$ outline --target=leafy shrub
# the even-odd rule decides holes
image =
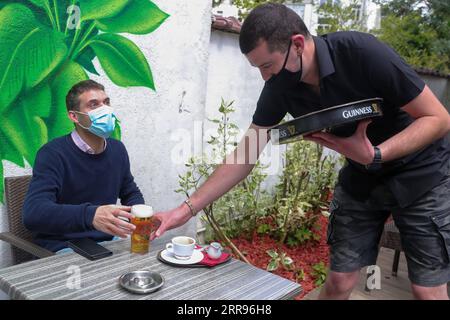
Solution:
[[[248,176],[225,195],[203,210],[205,214],[202,218],[207,224],[206,240],[219,239],[231,246],[233,251],[244,260],[244,256],[234,246],[229,239],[239,235],[251,235],[257,226],[258,217],[265,214],[265,210],[271,199],[261,185],[267,176],[263,173],[264,166],[258,161],[252,171]],[[176,192],[185,194],[188,198],[191,192],[197,190],[201,184],[209,177],[218,166],[218,160],[223,158],[238,145],[236,140],[239,133],[237,125],[231,122],[229,117],[234,111],[232,102],[226,102],[222,99],[219,111],[221,115],[221,119],[210,119],[209,121],[217,125],[217,131],[207,142],[212,148],[212,154],[190,158],[186,164],[187,170],[184,175],[179,175],[180,188]]]
[[[320,262],[312,266],[313,272],[312,270],[312,275],[315,279],[315,284],[316,286],[320,286],[325,282],[327,274],[327,268],[323,261]]]
[[[271,233],[283,243],[293,246],[312,240],[319,240],[319,236],[314,231],[318,229],[317,220],[320,214],[326,214],[327,207],[330,195],[337,178],[337,168],[342,160],[331,154],[325,154],[322,146],[306,141],[299,141],[289,145],[285,155],[285,166],[276,189],[274,204],[269,213],[270,220],[273,226]]]
[[[230,238],[241,236],[250,238],[255,232],[261,234],[269,234],[283,243],[293,246],[312,241],[319,240],[317,219],[319,215],[326,212],[330,191],[336,181],[338,161],[332,154],[324,154],[324,148],[312,142],[301,141],[288,145],[285,155],[285,161],[282,175],[272,195],[262,189],[262,184],[266,178],[264,167],[258,161],[250,174],[226,194],[205,209],[204,221],[208,222],[206,233],[206,240],[218,239],[228,242]],[[191,191],[195,191],[213,172],[218,167],[217,160],[222,159],[237,146],[238,127],[229,119],[234,110],[232,106],[233,102],[226,102],[222,99],[219,109],[222,118],[208,120],[217,125],[217,132],[207,142],[212,148],[211,154],[189,159],[186,173],[179,176],[180,187],[176,192],[182,193],[189,197]]]
[[[273,250],[268,250],[267,253],[271,258],[267,266],[267,271],[274,271],[278,269],[281,265],[285,270],[292,270],[294,265],[292,259],[283,252],[278,253],[277,251]]]

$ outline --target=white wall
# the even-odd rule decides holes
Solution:
[[[210,118],[214,118],[219,116],[218,110],[222,97],[227,101],[234,101],[234,106],[236,110],[232,115],[232,120],[237,123],[240,128],[247,128],[251,122],[252,116],[255,109],[259,94],[263,87],[264,83],[257,68],[251,67],[245,56],[241,54],[238,41],[239,35],[234,33],[212,30],[209,48],[210,52],[208,64],[208,76],[206,100],[206,115]],[[206,121],[205,128],[207,129],[213,126]]]
[[[379,29],[381,26],[381,7],[378,5],[368,0],[367,5],[367,12],[366,10],[367,23],[366,25],[368,30]]]
[[[96,60],[95,65],[101,76],[91,78],[104,84],[122,124],[122,140],[127,148],[130,156],[132,172],[138,185],[141,189],[147,202],[157,210],[168,210],[180,204],[184,197],[172,191],[178,187],[178,174],[184,172],[184,165],[174,165],[170,157],[171,151],[179,142],[168,139],[172,131],[182,129],[192,131],[194,120],[203,120],[206,95],[207,66],[211,19],[211,1],[197,0],[179,0],[175,1],[153,0],[157,5],[171,16],[155,31],[149,35],[139,36],[128,35],[141,49],[150,63],[156,87],[156,93],[147,88],[123,88],[115,86],[105,75]],[[10,265],[9,246],[0,241],[0,268]],[[31,173],[30,169],[21,169],[4,161],[6,177]],[[172,233],[184,233],[195,235],[195,221],[192,221],[180,229]],[[0,205],[0,232],[8,229],[4,207]],[[183,101],[183,109],[187,109],[191,112],[178,112],[183,90],[186,92]]]
[[[236,123],[241,131],[240,138],[251,123],[253,114],[261,91],[264,85],[264,82],[257,68],[252,67],[246,58],[240,51],[238,39],[239,35],[232,33],[215,30],[212,30],[209,50],[208,75],[206,102],[206,118],[220,118],[220,114],[218,111],[222,98],[226,101],[234,101],[233,106],[236,111],[230,116],[230,121]],[[273,146],[270,142],[261,157],[261,162],[265,165],[271,165],[265,172],[269,175],[266,185],[268,187],[272,186],[275,182],[279,173],[281,173],[281,154],[285,147]],[[215,132],[216,126],[205,119],[205,142],[210,138],[208,133]]]
[[[238,9],[237,7],[233,5],[231,0],[228,0],[224,1],[219,5],[213,8],[212,12],[215,14],[221,15],[224,17],[230,17],[230,16],[234,17],[238,17]]]

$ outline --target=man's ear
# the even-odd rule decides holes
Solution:
[[[75,124],[79,123],[78,122],[78,120],[75,113],[71,111],[69,111],[68,114],[67,113],[69,119]]]
[[[296,52],[299,54],[303,53],[305,44],[305,39],[304,35],[298,34],[291,36],[291,38],[292,42],[295,47]]]

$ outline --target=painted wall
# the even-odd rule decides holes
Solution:
[[[177,159],[171,159],[172,151],[179,142],[170,139],[171,133],[178,130],[193,131],[193,123],[204,118],[206,93],[207,65],[211,15],[211,2],[200,0],[182,0],[172,1],[156,0],[152,2],[170,16],[153,32],[138,31],[124,34],[120,33],[135,44],[150,67],[156,91],[142,85],[131,87],[116,84],[121,81],[111,76],[111,71],[107,74],[98,58],[93,59],[93,65],[100,75],[87,73],[89,77],[105,85],[113,106],[121,122],[122,138],[130,156],[132,172],[138,185],[141,189],[148,204],[152,205],[158,211],[172,208],[183,201],[182,196],[173,192],[178,186],[178,174],[183,172],[185,166],[175,163]],[[25,169],[3,159],[4,176],[13,176],[31,173],[30,164],[25,164]],[[0,242],[0,268],[10,264],[9,245]],[[195,220],[179,229],[165,235],[169,237],[175,233],[195,234]],[[0,206],[0,232],[8,229],[6,215],[4,206]],[[136,21],[137,15],[132,18],[121,22]],[[130,0],[129,2],[143,3],[139,0]],[[63,108],[60,112],[66,112]]]

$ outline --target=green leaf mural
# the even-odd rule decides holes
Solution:
[[[17,101],[14,106],[4,113],[6,119],[1,123],[5,130],[5,135],[10,138],[10,142],[15,145],[17,149],[24,157],[27,162],[33,165],[36,153],[42,145],[48,141],[48,135],[47,128],[43,118],[48,118],[52,99],[49,85],[44,83],[38,87],[32,89],[28,94],[21,97]],[[18,134],[18,128],[20,128],[20,134]]]
[[[150,68],[143,54],[137,46],[131,41],[124,37],[115,34],[105,33],[94,37],[90,43],[99,60],[102,67],[110,79],[116,84],[123,87],[132,86],[145,86],[154,89],[153,79]]]
[[[67,49],[63,41],[63,35],[53,31],[41,25],[35,20],[32,12],[26,7],[19,4],[11,4],[0,10],[0,34],[2,54],[0,56],[0,114],[12,103],[22,90],[28,90],[32,88],[48,77],[51,72],[63,61],[67,53]]]
[[[0,176],[3,177],[3,165],[1,161],[0,162]],[[3,195],[3,185],[4,184],[0,185],[0,190],[2,193]],[[0,141],[1,143],[1,139]],[[1,153],[0,155],[1,157]]]
[[[0,195],[3,195],[3,181],[4,169],[2,160],[10,161],[21,167],[25,167],[25,161],[33,166],[36,154],[40,147],[50,140],[68,133],[73,129],[73,123],[68,119],[65,103],[66,94],[71,87],[78,82],[89,78],[88,74],[99,74],[93,63],[94,58],[98,58],[100,65],[112,82],[121,87],[140,86],[155,90],[155,85],[150,66],[139,47],[120,33],[144,35],[154,31],[170,16],[149,0],[0,0]],[[120,121],[118,121],[113,137],[119,140],[121,135]],[[72,23],[79,20],[78,28]],[[1,203],[4,196],[0,196]]]
[[[129,2],[135,2],[131,0],[79,0],[81,9],[82,7],[82,12],[81,19],[82,21],[98,19],[107,18],[114,16],[120,13],[125,7]]]
[[[76,62],[78,63],[85,69],[89,72],[94,74],[99,75],[92,61],[96,57],[94,52],[91,47],[86,47],[88,48],[84,49],[82,53],[77,57]]]
[[[97,22],[99,29],[106,32],[111,32],[118,33],[125,32],[133,34],[146,34],[152,32],[160,26],[168,16],[167,14],[162,11],[154,4],[145,0],[138,0],[134,1],[130,1],[125,10],[124,10],[119,14],[111,18],[102,19]]]
[[[67,93],[73,85],[83,80],[89,79],[86,73],[80,65],[72,61],[68,61],[50,81],[50,85],[52,89],[52,104],[51,109],[52,117],[48,122],[49,135],[50,139],[63,135],[73,130],[73,124],[69,121],[65,104],[65,100]]]

